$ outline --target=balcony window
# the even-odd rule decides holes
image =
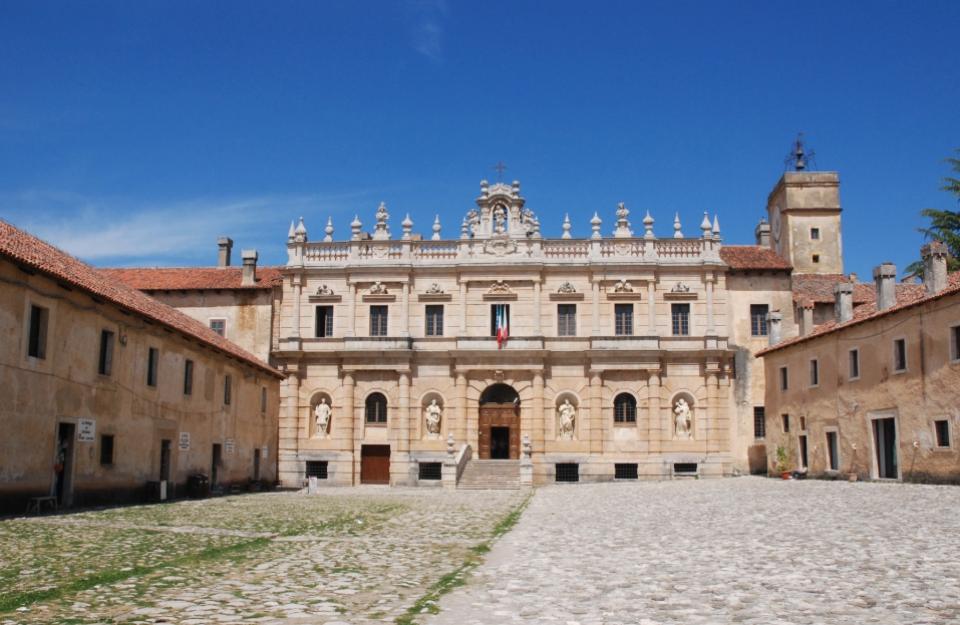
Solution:
[[[385,396],[380,393],[373,393],[367,397],[365,404],[365,419],[367,424],[383,424],[387,423],[387,401]]]
[[[387,336],[388,332],[388,307],[384,305],[375,305],[370,307],[370,336]]]
[[[427,305],[425,308],[425,336],[443,336],[444,318],[444,305]]]
[[[672,321],[672,334],[675,336],[688,336],[690,333],[689,321],[690,313],[690,304],[686,303],[676,303],[671,305]]]
[[[317,306],[315,314],[315,337],[322,338],[333,336],[333,306]]]
[[[576,336],[576,304],[559,304],[557,307],[558,336]]]
[[[615,304],[615,335],[620,336],[629,336],[633,335],[633,304]]]
[[[614,423],[621,424],[636,424],[636,401],[634,397],[627,393],[620,393],[614,400]]]

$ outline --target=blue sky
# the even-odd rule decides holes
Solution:
[[[636,225],[649,208],[659,234],[667,237],[675,211],[692,234],[705,210],[719,214],[726,243],[748,243],[796,132],[804,131],[819,168],[840,171],[846,268],[865,277],[878,262],[891,259],[901,268],[917,255],[922,207],[957,208],[938,188],[948,169],[942,160],[960,145],[960,56],[956,42],[960,16],[959,2],[389,2],[6,2],[0,5],[0,216],[32,231],[100,265],[190,265],[215,263],[217,234],[229,234],[240,248],[258,248],[265,263],[282,263],[289,220],[303,214],[315,240],[330,215],[340,239],[355,213],[370,227],[377,204],[386,200],[396,232],[407,211],[424,234],[439,212],[446,236],[456,236],[461,217],[473,204],[481,177],[496,178],[492,165],[502,159],[550,236],[559,236],[563,213],[570,213],[576,236],[589,235],[589,218],[598,211],[609,233],[617,201],[626,201]]]

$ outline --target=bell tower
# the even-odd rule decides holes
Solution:
[[[795,273],[808,274],[843,274],[841,226],[841,208],[839,196],[839,177],[837,172],[807,171],[808,155],[799,136],[787,161],[794,171],[786,171],[769,195],[767,205],[770,227],[769,247],[792,264]]]

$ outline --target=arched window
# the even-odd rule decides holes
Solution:
[[[372,393],[366,398],[365,407],[365,419],[367,423],[381,423],[385,424],[387,421],[387,401],[385,396],[380,393]]]
[[[634,397],[627,393],[621,393],[616,396],[614,400],[614,423],[636,423],[636,401]]]

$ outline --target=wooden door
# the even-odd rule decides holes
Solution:
[[[491,427],[504,427],[509,428],[509,459],[520,459],[520,422],[519,407],[512,404],[485,404],[480,407],[479,416],[479,430],[478,453],[479,459],[491,459]]]
[[[390,472],[390,445],[363,445],[361,449],[361,483],[366,484],[389,484]]]

